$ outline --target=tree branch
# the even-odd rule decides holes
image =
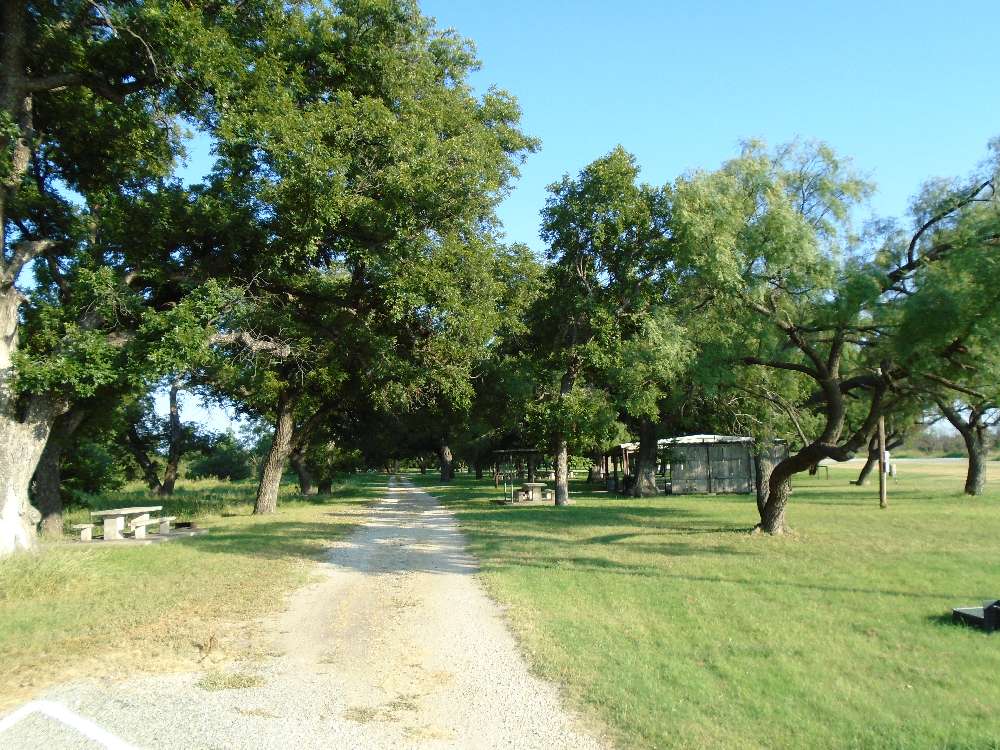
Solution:
[[[27,240],[19,242],[14,246],[14,252],[9,262],[0,266],[0,280],[7,284],[13,284],[26,264],[36,257],[46,252],[56,244],[55,240],[47,239],[41,240]]]
[[[821,377],[817,371],[803,364],[793,363],[776,360],[764,360],[754,357],[745,357],[742,362],[747,365],[763,366],[777,369],[781,369],[799,372],[818,380]]]
[[[263,338],[258,338],[246,331],[235,331],[224,333],[217,333],[212,336],[209,343],[222,345],[233,344],[239,344],[253,353],[268,353],[283,360],[291,356],[292,350],[290,345]]]

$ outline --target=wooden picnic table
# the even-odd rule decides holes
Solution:
[[[91,516],[97,518],[103,518],[104,540],[122,540],[122,534],[125,528],[126,519],[133,515],[132,523],[148,521],[150,513],[162,510],[162,506],[144,506],[142,507],[135,507],[111,509],[91,512]]]

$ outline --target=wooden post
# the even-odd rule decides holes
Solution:
[[[879,479],[880,508],[887,508],[887,481],[885,457],[886,446],[886,442],[884,417],[880,417],[878,421],[878,447],[879,453],[878,457]]]

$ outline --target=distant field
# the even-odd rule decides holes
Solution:
[[[431,477],[413,477],[457,510],[491,593],[508,606],[511,623],[541,674],[558,681],[585,712],[598,715],[617,735],[623,748],[1000,748],[1000,638],[950,624],[950,608],[1000,596],[1000,465],[990,465],[988,494],[978,499],[961,495],[965,462],[908,460],[889,484],[889,509],[878,509],[877,482],[861,489],[848,484],[861,464],[834,467],[816,477],[799,477],[788,514],[796,534],[788,538],[749,537],[757,513],[750,496],[682,496],[639,500],[589,492],[581,482],[573,488],[577,504],[569,507],[504,508],[487,503],[499,493],[488,483],[461,478],[444,487]]]
[[[183,483],[171,499],[153,499],[140,488],[94,499],[95,508],[153,504],[165,506],[165,512],[210,530],[203,536],[147,546],[84,545],[70,542],[46,544],[38,555],[21,555],[0,565],[0,705],[0,712],[52,682],[75,677],[115,674],[143,668],[194,668],[223,656],[252,656],[246,627],[254,617],[280,608],[286,592],[307,580],[309,562],[318,558],[331,540],[352,530],[365,504],[387,484],[384,475],[358,475],[329,496],[306,500],[293,499],[293,486],[284,486],[278,512],[272,516],[251,516],[255,485],[207,480]],[[68,513],[67,525],[90,518],[86,510]]]

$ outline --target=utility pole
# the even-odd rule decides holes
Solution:
[[[880,416],[878,422],[878,444],[879,488],[880,498],[879,507],[884,509],[888,507],[887,498],[887,479],[886,450],[885,427],[884,417]]]

